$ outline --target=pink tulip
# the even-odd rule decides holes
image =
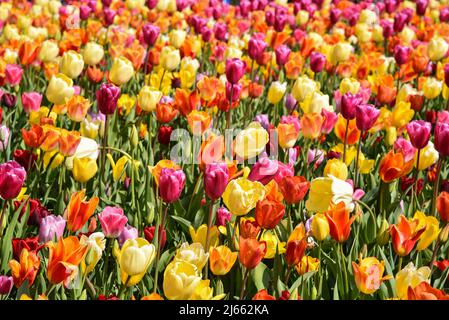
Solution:
[[[449,124],[445,123],[437,122],[435,129],[435,149],[439,152],[441,156],[448,156],[449,154]]]
[[[42,219],[39,228],[39,243],[45,243],[49,241],[57,240],[63,236],[64,231],[66,224],[66,220],[62,216],[48,215]]]
[[[379,110],[372,105],[368,104],[361,104],[363,105],[358,105],[356,108],[356,125],[358,129],[362,131],[366,131],[370,129],[374,125],[378,118],[380,114],[380,110]]]
[[[267,46],[266,42],[262,39],[259,39],[255,37],[253,37],[249,40],[248,45],[248,54],[251,59],[255,60],[259,60],[265,50]]]
[[[312,52],[310,55],[310,67],[313,72],[318,73],[322,71],[324,67],[326,62],[326,58],[322,53],[318,52]]]
[[[143,35],[145,42],[148,46],[153,46],[156,42],[159,36],[160,32],[160,28],[156,26],[151,24],[152,23],[148,23],[144,25],[142,29]]]
[[[280,66],[281,66],[287,63],[288,61],[289,56],[291,52],[291,50],[285,45],[280,45],[275,51],[276,59],[276,63]]]
[[[324,161],[324,153],[322,150],[316,149],[309,149],[308,151],[307,160],[308,164],[310,164],[315,161],[315,165],[318,166]]]
[[[163,201],[167,203],[171,203],[178,200],[184,187],[186,179],[184,172],[180,169],[176,170],[173,169],[163,168],[160,175],[159,180],[159,194]]]
[[[20,192],[24,182],[26,178],[26,172],[24,168],[19,164],[13,160],[2,164],[0,164],[0,195],[4,200],[16,198]]]
[[[410,141],[407,140],[401,137],[399,138],[398,138],[394,144],[394,149],[402,153],[404,158],[404,161],[407,162],[413,159],[415,155],[416,151],[416,148],[414,148]]]
[[[98,217],[102,228],[103,232],[107,238],[117,238],[121,233],[129,219],[124,215],[123,209],[119,207],[106,206]]]
[[[5,150],[8,145],[9,141],[10,131],[5,125],[0,125],[0,151],[1,151]]]
[[[324,120],[321,128],[321,132],[325,134],[329,134],[333,129],[338,119],[338,115],[335,112],[329,111],[323,108],[321,114],[323,116]]]
[[[412,144],[415,148],[419,149],[423,149],[427,145],[430,138],[432,127],[430,123],[423,120],[414,120],[407,124],[407,131],[409,135]]]
[[[37,92],[26,92],[22,94],[22,103],[24,110],[26,113],[30,113],[32,111],[38,111],[40,108],[42,100],[42,95]]]
[[[341,101],[341,113],[345,119],[350,120],[355,118],[356,116],[356,107],[362,103],[362,100],[360,95],[356,94],[354,95],[349,92],[347,92],[342,96]]]
[[[214,26],[214,34],[216,39],[220,41],[225,41],[227,37],[227,25],[224,23],[216,23]]]
[[[294,176],[294,169],[293,164],[285,164],[279,161],[275,160],[278,166],[278,170],[274,177],[274,180],[279,184],[284,177],[290,176]]]
[[[224,163],[211,163],[206,165],[204,176],[204,187],[206,195],[213,201],[220,198],[224,191],[228,183],[229,177],[229,171],[227,165]]]
[[[247,178],[252,181],[258,181],[265,185],[269,183],[273,178],[276,174],[278,170],[278,165],[277,161],[269,159],[268,157],[260,157],[258,162],[254,164]]]
[[[240,79],[244,76],[246,69],[246,63],[243,61],[237,58],[233,58],[231,59],[227,59],[226,64],[226,77],[229,82],[234,85],[238,83]]]
[[[98,108],[103,114],[108,115],[113,114],[117,107],[117,102],[121,92],[120,88],[112,84],[103,83],[97,91],[96,94]]]
[[[395,60],[398,65],[402,65],[406,63],[409,59],[412,51],[413,50],[409,47],[398,45],[397,45],[394,50],[394,56]]]
[[[3,295],[7,295],[11,292],[13,285],[13,278],[8,276],[3,275],[1,276],[0,277],[0,296]]]
[[[437,120],[439,122],[448,123],[449,125],[449,111],[444,110],[439,112],[438,111]]]
[[[226,223],[231,220],[231,214],[226,208],[222,207],[220,207],[217,211],[216,215],[216,219],[215,224],[218,226],[226,226]]]
[[[18,85],[21,81],[23,73],[23,69],[18,65],[14,64],[7,64],[5,70],[5,75],[6,81],[9,85],[14,86]]]

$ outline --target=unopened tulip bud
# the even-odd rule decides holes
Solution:
[[[131,129],[131,144],[133,147],[137,147],[139,140],[138,131],[134,124]]]
[[[388,243],[390,235],[389,230],[390,227],[388,221],[385,219],[383,219],[380,227],[378,231],[378,235],[377,236],[376,241],[379,246],[383,246],[387,243]]]
[[[449,225],[447,225],[440,231],[439,235],[439,239],[440,243],[444,243],[448,240],[449,234]]]

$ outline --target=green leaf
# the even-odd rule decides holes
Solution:
[[[262,289],[267,289],[269,286],[271,280],[271,276],[270,271],[267,266],[263,263],[261,261],[253,271],[251,275],[252,280],[256,287],[258,291]]]
[[[191,222],[179,216],[172,215],[171,218],[176,221],[180,225],[184,232],[189,233],[189,229],[192,225]]]

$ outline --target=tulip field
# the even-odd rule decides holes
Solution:
[[[65,0],[8,0],[0,2],[0,300],[449,300],[449,0],[293,0]]]

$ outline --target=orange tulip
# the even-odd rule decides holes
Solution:
[[[391,275],[383,276],[384,272],[384,261],[380,262],[374,257],[369,257],[362,259],[361,257],[359,264],[353,261],[352,265],[354,273],[354,277],[357,287],[362,293],[367,294],[371,294],[380,288],[382,282],[391,278]]]
[[[278,183],[274,180],[271,180],[266,186],[265,184],[266,194],[266,199],[278,202],[282,202],[284,198],[284,197],[281,191],[280,190]]]
[[[94,66],[89,66],[87,69],[87,75],[90,81],[94,83],[98,83],[103,79],[104,75],[104,73],[101,69]]]
[[[436,202],[437,210],[442,221],[447,222],[449,222],[449,193],[445,191],[441,192],[437,199],[437,204]]]
[[[72,232],[76,232],[82,228],[93,214],[99,202],[99,197],[93,197],[88,201],[83,201],[85,196],[85,188],[83,190],[73,193],[70,200],[66,210],[64,214],[67,220],[67,229]]]
[[[349,121],[347,140],[347,145],[352,145],[356,143],[359,139],[360,135],[360,131],[357,128],[356,124],[356,120],[355,118]],[[347,120],[340,114],[334,128],[334,131],[337,137],[343,142],[344,142],[346,129],[347,125]]]
[[[81,122],[86,116],[89,109],[91,105],[90,100],[86,99],[80,95],[74,95],[65,103],[67,108],[67,113],[69,117],[72,121],[79,122]]]
[[[258,225],[254,220],[245,219],[240,221],[239,231],[240,233],[240,237],[247,239],[256,239],[258,236],[260,231],[260,227]]]
[[[286,260],[288,265],[290,266],[294,266],[301,262],[307,247],[307,238],[305,237],[300,240],[294,239],[296,240],[289,241],[287,242],[286,255]]]
[[[194,135],[199,135],[203,134],[206,130],[210,128],[212,122],[212,118],[207,112],[203,111],[194,110],[188,114],[187,117],[187,121],[191,131]]]
[[[19,261],[13,260],[15,259],[9,261],[9,265],[11,269],[14,285],[18,288],[22,285],[25,280],[28,280],[28,288],[32,285],[39,269],[40,263],[40,259],[37,255],[35,251],[28,251],[25,247],[20,254]]]
[[[265,241],[259,241],[255,239],[246,239],[240,236],[239,245],[239,258],[241,263],[248,269],[254,269],[261,261],[265,255],[267,250],[267,245]]]
[[[283,178],[279,184],[279,187],[284,197],[284,200],[289,204],[294,204],[298,203],[303,200],[308,190],[309,190],[310,184],[304,177],[300,176],[288,176]]]
[[[34,62],[38,54],[39,44],[35,42],[27,41],[26,40],[21,46],[19,50],[19,54],[18,54],[22,65],[28,65]]]
[[[276,300],[276,298],[268,293],[266,289],[262,289],[256,293],[253,297],[252,300]]]
[[[161,103],[161,102],[156,105],[156,117],[159,122],[163,123],[167,123],[173,120],[178,114],[178,110],[174,107],[173,103]]]
[[[346,241],[349,237],[351,229],[351,226],[357,216],[357,215],[350,217],[350,212],[346,207],[344,202],[340,202],[336,205],[331,205],[331,209],[327,212],[325,214],[329,224],[330,232],[332,238],[338,242],[342,242]]]
[[[405,256],[410,253],[423,232],[425,231],[426,227],[418,229],[419,222],[417,219],[413,220],[409,220],[403,215],[401,215],[397,224],[390,227],[390,232],[392,239],[393,248],[397,255],[401,256]]]
[[[255,220],[259,226],[265,229],[271,229],[275,228],[278,223],[280,222],[284,215],[285,211],[285,207],[282,203],[271,200],[265,199],[258,202],[255,209]]]
[[[424,281],[414,288],[413,289],[410,285],[408,288],[408,300],[449,300],[449,294],[447,294],[442,290],[437,289],[432,287],[427,281]]]
[[[403,155],[401,152],[395,153],[392,149],[388,154],[384,156],[380,163],[380,177],[384,182],[388,183],[393,181],[409,173],[412,170],[414,163],[413,159],[406,163],[405,164]]]
[[[88,247],[80,243],[79,238],[75,236],[71,236],[66,238],[60,238],[56,244],[52,242],[47,245],[49,248],[49,259],[47,267],[47,277],[52,284],[57,284],[64,282],[65,286],[76,277],[78,270],[78,266],[83,259],[87,251]]]
[[[44,131],[40,126],[36,125],[32,125],[31,129],[27,132],[26,129],[21,129],[22,135],[24,141],[26,146],[33,148],[37,148],[41,145],[45,138]]]
[[[211,163],[220,162],[222,159],[225,152],[225,146],[224,137],[220,135],[220,136],[211,133],[202,143],[199,154],[200,169],[203,170],[207,164]]]
[[[212,247],[210,250],[210,256],[209,260],[210,264],[210,268],[213,274],[218,275],[224,275],[228,273],[231,269],[235,262],[237,258],[237,253],[231,251],[228,247],[224,246],[217,247]]]
[[[183,116],[187,116],[187,115],[198,107],[200,103],[200,97],[199,95],[196,91],[192,92],[187,92],[189,91],[183,89],[177,88],[174,97],[175,104],[176,108],[180,111]]]
[[[215,96],[218,91],[223,91],[224,89],[222,83],[217,78],[204,76],[197,84],[201,98],[206,101],[208,102],[214,100]]]
[[[65,156],[71,156],[75,153],[76,149],[81,141],[81,136],[79,132],[77,131],[70,131],[63,129],[62,128],[59,138],[59,148],[61,153]]]
[[[41,149],[46,152],[55,150],[59,147],[59,143],[60,129],[49,125],[43,127],[44,131],[45,137],[43,141],[40,146]]]
[[[280,123],[277,128],[279,143],[281,147],[281,148],[286,149],[290,148],[294,146],[298,138],[300,133],[299,130],[296,130],[295,125],[291,123]]]
[[[321,129],[324,119],[320,114],[316,113],[306,113],[301,117],[300,122],[302,130],[303,135],[305,138],[312,139],[316,139],[320,136],[321,132]]]

